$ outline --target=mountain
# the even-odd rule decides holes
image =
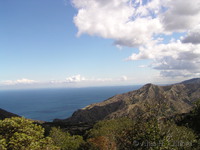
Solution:
[[[123,117],[136,118],[139,116],[148,117],[154,114],[158,117],[162,118],[163,117],[168,117],[173,115],[178,114],[186,113],[190,111],[192,107],[194,102],[200,98],[200,78],[196,78],[189,80],[185,81],[176,84],[164,86],[160,86],[152,84],[146,84],[141,88],[137,90],[115,96],[108,99],[102,102],[89,105],[84,108],[75,111],[71,117],[66,119],[61,120],[57,119],[53,121],[55,122],[78,123],[93,123],[100,120],[107,119],[118,118]]]
[[[16,117],[20,117],[17,115],[7,111],[0,108],[0,120],[2,120],[6,118]]]
[[[183,84],[200,84],[200,78],[195,78],[191,79],[181,82]]]

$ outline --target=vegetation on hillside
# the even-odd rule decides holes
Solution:
[[[159,123],[157,119],[153,118],[147,121],[142,120],[134,121],[129,119],[125,118],[123,119],[101,121],[96,124],[93,129],[88,132],[88,137],[87,141],[89,145],[96,146],[97,149],[102,150],[117,149],[121,150],[144,149],[152,149],[156,150],[167,149],[171,150],[172,149],[190,149],[194,147],[197,143],[197,137],[195,133],[190,129],[183,126],[178,126],[171,122],[163,123]],[[103,139],[106,142],[102,142]]]
[[[39,125],[35,124],[31,121],[27,119],[18,117],[8,118],[0,121],[0,150],[60,150],[58,149],[65,150],[133,150],[131,149],[140,150],[183,150],[200,149],[199,144],[200,140],[200,100],[195,105],[194,109],[188,114],[178,120],[166,119],[156,117],[158,112],[151,111],[150,116],[147,118],[138,117],[138,119],[132,120],[128,118],[123,118],[107,120],[100,121],[95,124],[92,129],[88,130],[85,135],[72,135],[63,129],[59,128],[53,127],[49,133],[48,136],[44,136],[44,129]]]
[[[76,150],[80,148],[80,147],[84,142],[83,137],[78,135],[72,135],[72,136],[67,132],[66,132],[59,128],[53,127],[50,132],[50,135],[48,135],[52,138],[54,145],[55,145],[59,147],[63,150]]]
[[[59,149],[59,148],[53,145],[53,143],[52,139],[48,137],[44,137],[44,128],[43,128],[40,126],[35,124],[31,121],[27,119],[18,117],[13,117],[11,118],[7,118],[3,120],[0,121],[0,150],[37,150],[41,149],[46,150],[52,149],[50,150],[55,150]]]

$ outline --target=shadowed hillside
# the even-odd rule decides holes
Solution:
[[[20,117],[18,115],[14,114],[0,108],[0,120],[2,120],[6,118],[16,117]]]
[[[137,90],[115,96],[104,101],[99,103],[92,104],[82,109],[77,110],[71,117],[63,120],[55,120],[55,122],[67,122],[74,123],[85,122],[89,123],[95,122],[100,120],[124,117],[133,118],[140,116],[145,117],[149,117],[152,113],[156,114],[158,118],[173,116],[171,115],[177,114],[186,113],[190,111],[192,107],[194,102],[200,98],[200,78],[188,80],[180,83],[166,86],[159,86],[151,84],[146,84],[141,88]]]

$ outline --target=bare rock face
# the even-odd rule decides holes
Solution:
[[[7,111],[0,108],[0,120],[2,120],[6,118],[16,117],[20,117],[17,115]]]
[[[200,78],[189,80],[176,84],[165,86],[159,86],[151,84],[146,84],[141,88],[137,90],[115,96],[109,99],[99,103],[92,104],[82,109],[75,111],[71,117],[63,120],[55,120],[55,122],[84,123],[93,123],[100,120],[124,117],[135,118],[139,116],[147,117],[153,113],[160,117],[168,117],[177,114],[186,113],[190,111],[192,107],[194,102],[200,98]]]

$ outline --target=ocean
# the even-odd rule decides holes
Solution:
[[[60,119],[64,119],[70,117],[73,113],[73,112],[86,106],[90,104],[100,102],[109,98],[115,95],[138,89],[142,86],[137,85],[135,86],[124,86],[102,87],[76,88],[49,89],[15,90],[4,90],[0,91],[0,108],[4,109],[8,111],[31,119],[47,121],[52,121],[57,118]]]

